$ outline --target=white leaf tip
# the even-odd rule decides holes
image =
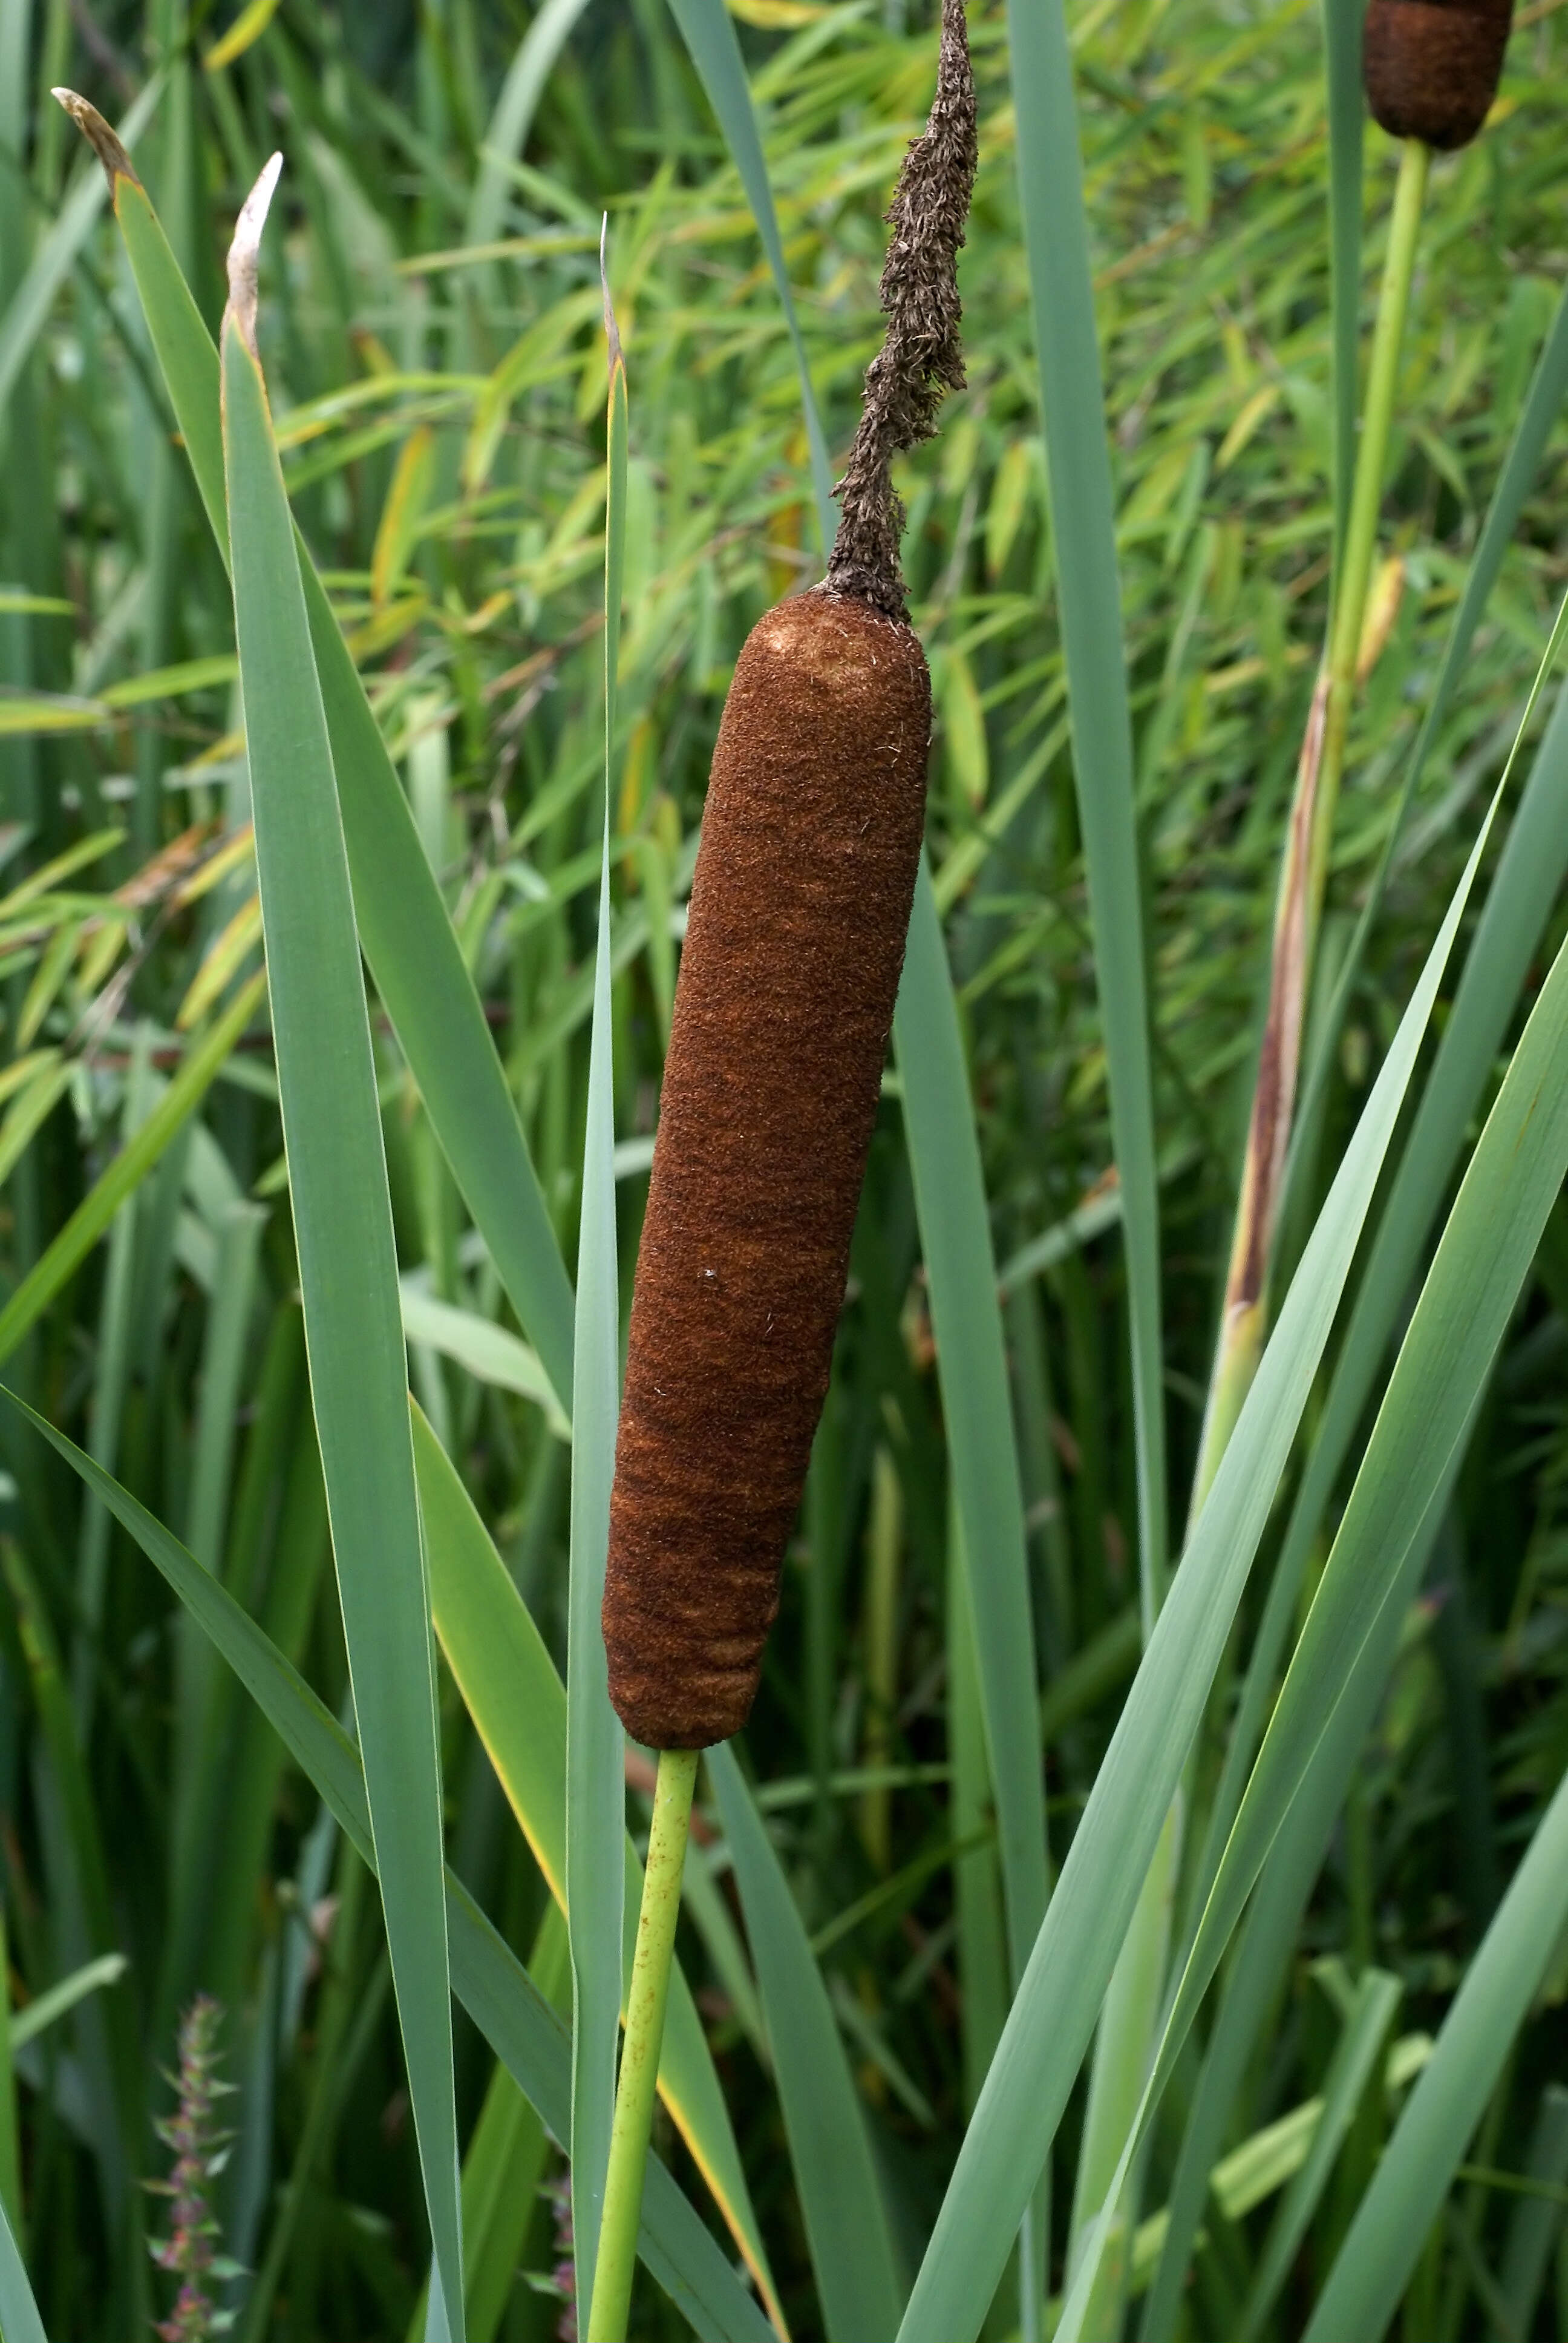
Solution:
[[[229,292],[228,309],[253,355],[258,357],[256,330],[258,268],[260,242],[283,164],[282,154],[276,151],[268,159],[240,209],[227,258]]]

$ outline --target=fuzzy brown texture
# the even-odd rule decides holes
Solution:
[[[1510,29],[1513,0],[1498,0],[1496,5],[1453,5],[1452,0],[1372,0],[1364,24],[1363,75],[1369,104],[1376,121],[1393,136],[1416,138],[1437,150],[1452,150],[1472,141],[1484,123],[1497,90]]]
[[[749,1715],[822,1403],[902,959],[922,830],[930,701],[927,664],[913,631],[857,601],[819,589],[787,601],[760,620],[741,651],[716,745],[676,1001],[633,1302],[616,1465],[603,1619],[612,1701],[632,1736],[655,1748],[701,1747],[733,1735]]]
[[[839,490],[841,518],[828,570],[828,586],[837,593],[859,596],[891,617],[906,618],[905,588],[899,558],[904,510],[891,486],[891,458],[933,436],[941,395],[965,384],[955,256],[962,245],[977,159],[976,108],[962,0],[943,0],[936,92],[926,131],[908,150],[887,219],[893,228],[879,293],[889,323],[883,345],[867,371],[861,418]]]

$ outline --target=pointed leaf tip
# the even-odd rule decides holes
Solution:
[[[112,127],[91,103],[72,89],[62,85],[52,87],[51,93],[95,150],[104,168],[113,197],[116,178],[123,176],[137,186],[141,184],[127,152]]]
[[[608,368],[612,380],[618,365],[624,369],[624,356],[608,285],[607,258],[608,217],[607,210],[601,216],[601,230],[599,257],[604,320],[607,337]]]
[[[259,360],[256,332],[259,246],[271,202],[282,167],[282,155],[276,152],[270,156],[241,208],[226,261],[229,289],[228,310],[253,357]]]

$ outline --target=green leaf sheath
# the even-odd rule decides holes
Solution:
[[[434,2249],[454,2343],[463,2343],[462,2260],[433,1653],[407,1401],[407,1367],[376,1075],[330,747],[311,648],[299,562],[259,367],[231,309],[224,327],[223,417],[236,615],[269,987],[314,1410],[319,1437],[352,1685]]]

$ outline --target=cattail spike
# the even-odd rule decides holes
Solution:
[[[839,490],[841,518],[828,569],[829,590],[859,597],[892,618],[906,616],[905,588],[899,556],[904,513],[891,485],[891,458],[932,436],[942,394],[965,384],[955,258],[963,241],[978,155],[975,99],[962,0],[943,0],[936,92],[925,133],[908,150],[887,219],[893,229],[879,293],[888,325],[883,345],[868,369],[860,421]]]
[[[1371,0],[1364,28],[1363,73],[1369,105],[1375,119],[1392,136],[1416,138],[1437,150],[1452,150],[1469,143],[1483,126],[1496,94],[1511,26],[1512,0]]]
[[[631,1735],[659,1751],[698,1748],[730,1736],[749,1716],[824,1396],[900,976],[923,830],[931,699],[928,664],[905,616],[891,457],[931,436],[941,393],[964,382],[955,266],[976,166],[975,112],[961,0],[944,0],[938,87],[927,130],[907,154],[889,216],[893,231],[881,284],[887,337],[867,375],[863,414],[842,488],[842,518],[825,587],[790,598],[761,618],[740,652],[715,749],[679,975],[629,1325],[602,1613],[611,1700]]]

